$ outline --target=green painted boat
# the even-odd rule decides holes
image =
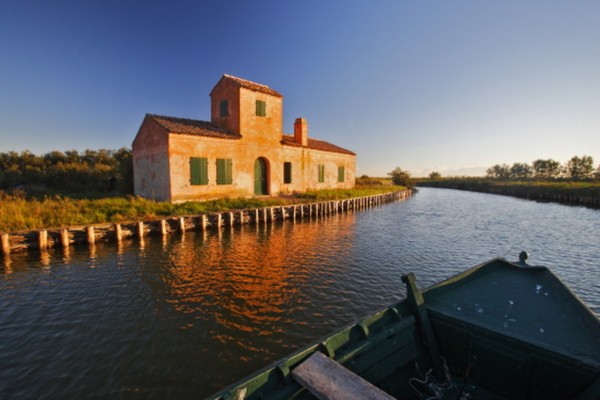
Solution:
[[[433,286],[421,292],[416,286],[414,274],[403,276],[407,289],[407,297],[352,324],[234,384],[209,398],[214,399],[393,399],[568,399],[587,400],[600,399],[600,320],[546,267],[530,266],[523,251],[518,262],[509,262],[500,258],[489,261]]]

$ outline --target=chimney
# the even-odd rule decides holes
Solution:
[[[294,125],[294,136],[295,142],[304,146],[308,146],[308,125],[306,119],[302,118],[296,118]]]

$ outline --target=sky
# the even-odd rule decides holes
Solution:
[[[331,142],[357,153],[357,175],[384,176],[398,166],[418,177],[437,171],[444,176],[482,175],[491,165],[551,158],[562,163],[574,156],[592,155],[596,167],[600,164],[600,1],[405,1],[395,0],[353,1],[242,1],[2,0],[0,8],[0,152],[28,150],[39,155],[55,150],[116,149],[130,146],[146,113],[210,121],[209,93],[224,73],[267,85],[284,95],[284,132],[293,134],[293,122],[298,116],[308,119],[310,137]]]

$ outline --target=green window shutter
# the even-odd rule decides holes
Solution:
[[[292,163],[290,162],[284,162],[284,184],[288,184],[292,182]]]
[[[228,110],[228,101],[226,100],[224,100],[220,102],[220,117],[226,117],[229,115]]]
[[[217,184],[223,185],[224,184],[232,184],[232,159],[217,159]]]
[[[190,181],[191,185],[204,185],[208,184],[208,162],[207,158],[190,157]]]
[[[318,165],[318,182],[322,183],[323,182],[325,181],[325,167],[323,164],[319,164],[321,165]]]
[[[232,161],[231,159],[227,159],[226,162],[226,178],[227,184],[232,184]]]
[[[344,182],[345,180],[345,167],[343,166],[338,166],[338,182]]]
[[[256,115],[258,116],[265,117],[266,115],[266,101],[256,100]]]

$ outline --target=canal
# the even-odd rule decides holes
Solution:
[[[422,288],[469,267],[498,256],[514,260],[522,249],[529,251],[531,263],[550,266],[595,313],[600,314],[600,273],[597,265],[600,254],[600,210],[534,202],[501,196],[441,189],[424,188],[408,200],[366,210],[333,215],[328,218],[222,229],[218,232],[196,232],[109,244],[76,247],[65,253],[59,249],[43,254],[31,252],[0,260],[0,398],[22,399],[67,398],[201,398],[372,310],[399,299],[404,294],[401,275],[414,271]]]

